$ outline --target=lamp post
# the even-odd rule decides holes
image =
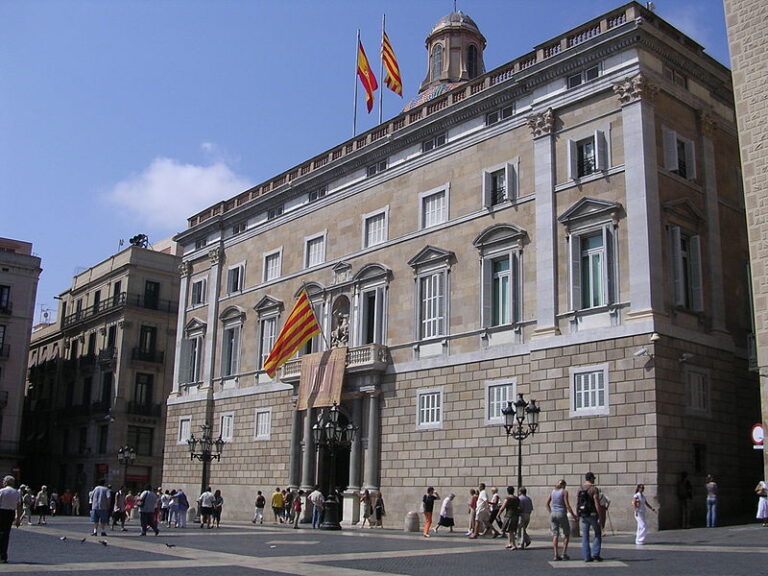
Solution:
[[[349,449],[357,432],[357,427],[350,423],[345,426],[339,423],[339,417],[340,411],[338,405],[334,402],[331,408],[321,415],[313,426],[312,430],[315,446],[318,452],[322,446],[328,451],[330,465],[328,497],[325,502],[324,511],[325,509],[324,520],[320,527],[327,530],[340,530],[341,526],[338,520],[338,508],[340,504],[337,500],[335,492],[336,472],[336,457],[339,449]]]
[[[524,400],[522,393],[519,393],[517,402],[508,401],[506,407],[502,409],[505,420],[504,426],[508,437],[511,436],[518,441],[518,482],[517,486],[519,490],[522,485],[522,441],[530,435],[534,435],[538,427],[538,421],[540,409],[536,404],[535,398],[531,400],[530,404]]]
[[[203,463],[203,470],[201,484],[201,493],[205,491],[209,483],[210,463],[213,459],[219,461],[221,457],[222,448],[225,443],[220,436],[215,440],[212,439],[211,432],[211,426],[207,423],[200,426],[201,430],[201,438],[195,438],[193,433],[187,441],[190,454],[190,460],[197,460]],[[199,452],[197,449],[199,445]]]
[[[127,486],[127,472],[128,466],[132,464],[135,461],[136,455],[134,448],[126,444],[118,449],[117,455],[118,461],[123,467],[123,486]]]

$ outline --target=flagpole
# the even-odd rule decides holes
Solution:
[[[384,59],[383,48],[384,44],[385,24],[385,12],[382,17],[382,30],[380,48],[380,74],[379,78],[383,83],[384,79]],[[383,86],[379,91],[379,124],[381,124],[383,120],[383,95],[384,91]]]
[[[357,87],[358,81],[357,77],[358,75],[358,60],[359,56],[360,36],[360,31],[358,28],[355,50],[354,94],[353,113],[353,137],[356,136],[356,125],[358,86]]]

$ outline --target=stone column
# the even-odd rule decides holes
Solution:
[[[378,396],[379,392],[374,386],[369,387],[361,387],[360,391],[366,394],[367,408],[367,449],[365,455],[364,478],[364,488],[372,491],[379,491],[380,458],[379,449],[379,436],[380,422]]]
[[[218,327],[218,296],[222,273],[221,268],[224,258],[224,250],[222,246],[217,246],[210,251],[208,255],[211,263],[210,271],[208,281],[208,296],[207,333],[205,349],[203,377],[203,387],[207,387],[212,388],[214,375]]]
[[[301,423],[301,414],[296,408],[296,402],[294,401],[291,406],[292,410],[290,448],[289,453],[289,473],[288,488],[295,491],[299,486],[299,464],[298,455],[301,448],[299,440],[299,434]]]
[[[349,485],[344,494],[344,498],[343,502],[344,510],[343,516],[345,524],[358,524],[360,517],[359,495],[361,484],[361,474],[360,463],[362,447],[361,435],[362,433],[362,397],[358,395],[352,399],[352,423],[357,427],[358,431],[354,439],[350,448],[349,475]]]
[[[726,333],[725,318],[725,308],[724,285],[722,266],[722,256],[719,206],[717,185],[716,162],[713,138],[717,129],[717,125],[714,115],[700,110],[699,116],[701,125],[703,146],[702,157],[703,187],[704,187],[707,233],[707,255],[708,263],[706,276],[711,280],[708,286],[710,290],[710,315],[712,323],[712,331]]]
[[[549,108],[544,112],[531,116],[527,120],[534,139],[534,175],[536,244],[535,248],[536,266],[536,317],[537,323],[533,338],[557,335],[558,331],[555,318],[557,307],[557,252],[555,224],[556,220],[554,190],[554,156],[553,152],[554,142],[553,138],[555,117],[553,109]]]
[[[314,476],[313,459],[315,452],[312,435],[312,410],[308,409],[303,412],[303,438],[299,448],[302,450],[301,489],[307,491],[311,491],[314,486]]]
[[[631,306],[627,318],[653,319],[653,314],[663,312],[663,285],[665,268],[662,264],[662,233],[658,178],[658,161],[655,118],[653,103],[658,88],[652,85],[640,74],[616,84],[613,88],[622,106],[622,121],[624,134],[626,199],[629,285]]]
[[[186,322],[186,307],[188,296],[189,279],[192,267],[188,261],[184,261],[179,265],[180,279],[180,285],[176,335],[177,343],[174,356],[174,375],[172,395],[176,396],[180,394],[179,380],[181,376],[182,351],[183,347],[181,344],[185,338],[184,329]]]

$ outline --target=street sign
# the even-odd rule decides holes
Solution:
[[[752,426],[751,437],[753,445],[753,449],[759,450],[763,450],[764,448],[763,444],[764,440],[764,430],[762,424],[759,423]]]

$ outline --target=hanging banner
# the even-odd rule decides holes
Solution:
[[[314,407],[325,407],[340,403],[348,347],[337,347],[328,351],[302,356],[301,373],[297,406],[297,410],[304,410]]]

